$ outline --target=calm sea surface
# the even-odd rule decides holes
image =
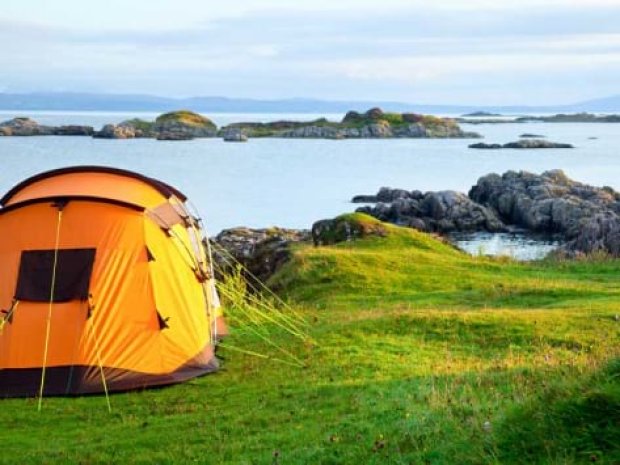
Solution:
[[[83,164],[112,166],[137,171],[166,181],[187,194],[201,213],[210,232],[215,233],[224,228],[242,225],[254,227],[280,226],[306,229],[316,220],[354,210],[355,206],[348,201],[354,194],[375,193],[381,186],[426,190],[452,189],[465,192],[482,176],[491,172],[501,173],[510,169],[537,172],[560,167],[572,178],[595,185],[608,185],[620,191],[620,124],[590,124],[510,123],[499,124],[463,125],[464,129],[480,132],[487,142],[509,142],[526,132],[546,135],[548,140],[574,144],[576,149],[480,151],[466,148],[471,140],[411,139],[377,140],[337,140],[253,139],[246,143],[226,143],[219,139],[166,142],[151,140],[103,140],[86,137],[0,137],[0,190],[4,192],[24,178],[44,170]],[[133,117],[152,119],[157,115],[151,113],[37,112],[18,113],[0,111],[0,122],[16,116],[29,116],[44,124],[89,124],[96,128]],[[210,114],[218,125],[241,121],[288,119],[305,120],[325,115]],[[337,121],[342,115],[327,115]]]

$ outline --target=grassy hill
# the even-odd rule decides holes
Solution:
[[[620,260],[549,261],[526,264],[503,259],[470,257],[425,234],[384,224],[387,235],[324,247],[298,246],[291,260],[269,283],[306,315],[315,344],[305,344],[274,329],[272,339],[303,360],[306,368],[297,368],[225,349],[222,372],[174,387],[111,396],[113,413],[108,415],[104,397],[45,399],[42,413],[37,413],[34,399],[0,400],[0,463],[85,463],[342,464],[525,464],[620,463],[620,320]],[[274,349],[238,331],[226,344],[269,355]],[[367,223],[375,220],[355,214],[350,219]]]

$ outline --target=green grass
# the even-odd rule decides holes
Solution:
[[[341,464],[539,464],[620,463],[620,367],[619,356],[620,262],[616,260],[546,261],[529,264],[464,255],[450,246],[421,233],[385,225],[388,235],[325,247],[299,246],[292,260],[269,283],[306,315],[315,345],[302,343],[292,337],[273,330],[273,340],[299,356],[307,367],[297,368],[223,349],[225,359],[221,372],[174,387],[112,396],[113,413],[108,415],[103,397],[45,399],[42,413],[37,413],[35,400],[16,399],[0,401],[0,463],[86,463]],[[274,350],[238,330],[227,344],[268,354]],[[371,219],[356,215],[351,218],[372,224]]]

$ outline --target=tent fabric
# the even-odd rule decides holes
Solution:
[[[106,199],[116,199],[144,206],[148,206],[151,202],[158,204],[161,198],[168,198],[174,195],[183,201],[187,200],[185,195],[173,187],[162,182],[137,173],[108,167],[88,166],[78,166],[59,169],[41,173],[25,180],[14,187],[0,199],[0,205],[5,206],[29,199],[59,196],[69,196],[89,195]]]
[[[176,211],[184,211],[184,196],[171,187],[137,174],[89,167],[68,169],[37,176],[10,191],[1,201],[0,220],[0,309],[10,309],[16,300],[19,304],[8,318],[6,313],[0,334],[0,397],[31,396],[38,393],[43,367],[47,369],[43,395],[73,395],[105,391],[102,374],[111,392],[180,382],[216,370],[214,328],[223,324],[204,250],[197,254],[193,246],[196,225],[189,221],[154,220],[153,210],[168,211],[167,203]],[[53,255],[57,257],[54,297],[50,290]],[[140,209],[128,208],[126,204],[137,205]],[[43,354],[47,344],[47,359]]]

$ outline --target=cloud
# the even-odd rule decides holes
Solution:
[[[511,55],[497,54],[441,56],[401,57],[362,59],[334,62],[320,67],[324,74],[334,77],[376,81],[381,80],[398,81],[413,84],[431,80],[461,78],[500,75],[518,72],[529,72],[534,74],[547,73],[551,70],[554,75],[563,73],[576,67],[588,66],[594,68],[601,66],[612,66],[620,68],[620,53],[615,54],[603,54],[575,55],[571,54],[545,55],[515,54]]]
[[[121,22],[115,31],[106,27],[64,26],[57,22],[34,22],[0,19],[0,42],[19,43],[19,47],[4,47],[0,52],[3,67],[1,84],[21,90],[74,86],[79,90],[92,87],[123,92],[147,92],[172,95],[224,94],[234,96],[269,97],[306,96],[310,97],[399,99],[459,97],[453,92],[462,88],[464,98],[490,98],[499,95],[534,95],[536,82],[554,81],[555,86],[542,97],[561,102],[563,95],[573,95],[576,82],[588,82],[581,90],[599,87],[602,95],[614,86],[612,77],[620,71],[620,6],[617,1],[595,0],[588,1],[550,0],[543,7],[533,0],[516,2],[443,0],[429,4],[416,0],[353,1],[296,3],[273,0],[228,2],[215,15],[192,0],[179,0],[179,6],[195,5],[194,14],[182,21],[172,14],[166,27],[146,29],[152,10],[144,22],[137,16],[135,28]],[[166,11],[171,2],[154,1],[153,11]],[[127,7],[130,14],[141,2],[136,1]]]

